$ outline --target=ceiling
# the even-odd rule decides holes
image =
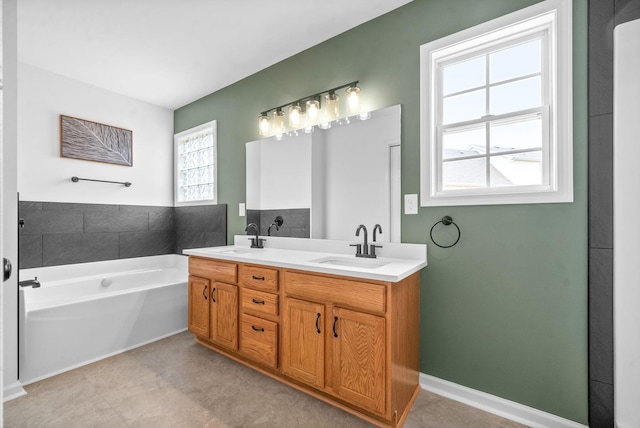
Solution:
[[[175,109],[229,85],[280,61],[405,4],[412,0],[325,0],[321,2],[293,0],[27,0],[18,2],[18,60],[24,63],[166,108]]]

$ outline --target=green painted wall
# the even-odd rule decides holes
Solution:
[[[421,208],[419,215],[402,216],[402,242],[430,244],[429,228],[444,215],[451,215],[462,230],[461,243],[447,250],[429,244],[429,265],[421,274],[421,368],[422,372],[586,424],[588,416],[587,370],[587,0],[574,0],[574,163],[575,203],[566,204]],[[243,233],[245,218],[238,216],[237,205],[245,199],[245,142],[257,139],[257,116],[261,110],[358,79],[367,106],[373,109],[402,103],[402,193],[419,193],[419,45],[538,2],[533,0],[416,0],[405,6],[347,32],[175,111],[176,133],[212,119],[218,119],[219,202],[228,204],[229,243],[235,234]]]

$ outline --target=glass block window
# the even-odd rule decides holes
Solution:
[[[213,204],[217,203],[217,170],[216,139],[216,120],[182,132],[174,136],[175,154],[175,200],[176,206],[185,205],[194,205]]]
[[[422,206],[475,205],[572,201],[572,153],[571,40],[570,1],[548,0],[533,6],[421,46],[421,202]]]

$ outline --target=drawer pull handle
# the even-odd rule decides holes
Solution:
[[[212,288],[211,294],[211,298],[214,303],[216,303],[216,300],[214,294],[216,290],[215,286],[214,288]]]
[[[208,285],[205,285],[203,289],[203,292],[202,293],[205,300],[207,300],[208,299],[206,291],[207,291]]]
[[[338,320],[338,317],[336,316],[334,316],[333,330],[334,336],[336,339],[338,336],[336,329],[336,325]]]
[[[265,301],[264,300],[260,301],[259,301],[254,298],[252,298],[252,302],[255,304],[265,305]]]
[[[265,279],[265,277],[264,276],[260,277],[258,277],[254,275],[252,275],[252,279],[255,280],[264,281]]]
[[[252,325],[252,329],[255,331],[264,332],[264,328],[259,328]]]
[[[319,322],[321,317],[321,313],[317,313],[316,325],[317,333],[320,334],[321,332],[319,325]]]

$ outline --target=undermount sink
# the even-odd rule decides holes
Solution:
[[[238,255],[247,254],[251,254],[251,251],[246,250],[234,249],[227,249],[229,250],[220,251],[220,254],[231,254]]]
[[[326,257],[321,259],[311,260],[311,262],[325,264],[351,267],[369,269],[375,269],[389,264],[390,263],[385,261],[374,259],[338,257]]]

